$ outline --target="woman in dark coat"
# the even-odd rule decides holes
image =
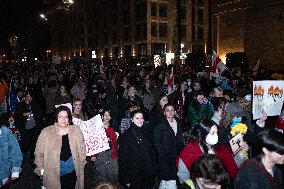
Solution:
[[[256,158],[254,158],[245,162],[241,165],[236,179],[235,180],[235,189],[277,189],[284,188],[283,166],[279,168],[279,165],[284,165],[284,134],[274,130],[269,131],[265,131],[260,133],[257,137],[256,142],[255,142],[257,146],[256,150],[257,154]]]
[[[119,178],[121,183],[131,189],[148,189],[153,188],[155,183],[156,165],[154,154],[148,135],[147,130],[144,125],[144,121],[143,114],[140,110],[136,110],[131,113],[131,119],[132,123],[130,128],[121,136],[119,143]]]
[[[179,123],[174,117],[175,113],[174,106],[168,103],[164,107],[164,114],[165,114],[164,118],[157,123],[154,127],[153,132],[153,140],[155,149],[157,153],[158,159],[158,167],[159,169],[158,174],[161,181],[160,186],[167,183],[173,183],[172,188],[177,187],[175,186],[177,175],[176,158],[183,148],[182,135],[182,128]]]

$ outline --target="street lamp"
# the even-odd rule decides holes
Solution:
[[[45,19],[43,20],[47,21],[47,19],[45,15],[44,14],[40,14],[41,19]]]

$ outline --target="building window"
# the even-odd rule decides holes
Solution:
[[[125,45],[125,57],[130,57],[131,55],[131,45]]]
[[[152,16],[156,17],[157,15],[157,5],[159,5],[155,2],[151,2],[151,16]]]
[[[159,17],[167,17],[167,4],[164,3],[160,3],[159,6]]]
[[[118,58],[119,58],[119,48],[120,47],[116,46],[112,48],[113,54],[112,52],[113,55],[113,57]]]
[[[186,38],[187,33],[186,30],[186,25],[181,25],[181,38]]]
[[[186,6],[181,6],[181,10],[180,15],[181,15],[181,19],[185,20],[186,19],[186,15],[187,11],[186,10]]]
[[[108,54],[108,48],[105,48],[104,51],[104,57],[108,57],[109,52]]]
[[[140,24],[136,24],[135,31],[135,36],[136,40],[141,40],[141,25]]]
[[[198,5],[200,6],[204,6],[204,0],[197,0]]]
[[[147,24],[145,23],[142,24],[142,30],[141,28],[142,32],[142,40],[147,40]]]
[[[128,27],[127,27],[123,29],[123,37],[124,35],[123,39],[126,41],[128,41],[130,39],[129,35],[130,37],[129,33],[130,35],[130,31]]]
[[[117,36],[117,31],[115,29],[113,32],[113,43],[116,43],[118,41]]]
[[[204,39],[204,31],[203,27],[198,27],[198,33],[197,38],[200,39]]]
[[[195,26],[192,26],[192,39],[195,40],[196,38],[195,33],[196,35]]]
[[[136,20],[137,18],[138,20],[141,16],[141,9],[140,4],[136,4],[135,13]]]
[[[159,26],[159,36],[162,37],[167,37],[167,23],[160,23]]]
[[[141,4],[141,18],[147,18],[147,1],[143,1]]]
[[[194,25],[195,21],[195,8],[192,8],[192,22]]]
[[[106,31],[105,33],[104,31],[104,43],[107,43],[108,41],[108,37],[106,36],[108,36]]]
[[[198,23],[203,23],[203,19],[204,15],[203,9],[198,9]]]
[[[138,44],[138,55],[147,55],[147,43],[140,43],[142,44]]]
[[[165,43],[151,43],[151,54],[164,54],[165,53],[165,49],[166,45]]]
[[[124,10],[123,13],[122,17],[123,17],[122,21],[123,19],[123,23],[126,23],[124,24],[128,23],[129,19],[130,14],[129,16],[129,10]]]
[[[156,22],[152,22],[151,25],[151,35],[155,37],[157,37],[157,23]]]

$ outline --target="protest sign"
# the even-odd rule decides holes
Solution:
[[[238,134],[232,138],[229,142],[233,153],[233,155],[235,155],[243,148],[244,144],[243,135],[240,133]]]
[[[72,114],[72,107],[71,103],[67,103],[63,104],[55,105],[55,108],[58,108],[60,106],[64,106],[68,107],[68,108],[71,112]]]
[[[74,125],[78,125],[80,128],[84,136],[86,147],[86,155],[89,156],[96,154],[97,154],[106,150],[110,149],[108,138],[104,129],[102,120],[100,115],[97,115],[92,118],[91,119],[86,121],[82,121],[81,119],[75,118],[73,116],[72,122],[73,120]]]
[[[284,96],[283,97],[284,84],[284,80],[267,80],[263,81],[254,81],[253,84],[253,100],[252,107],[253,119],[255,120],[260,118],[262,111],[266,112],[268,117],[269,116],[275,116],[280,115],[283,104]]]

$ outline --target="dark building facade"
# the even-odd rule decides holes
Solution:
[[[276,70],[283,69],[284,56],[282,52],[284,52],[284,20],[283,16],[284,8],[284,0],[106,0],[77,0],[66,8],[66,4],[62,3],[62,0],[48,1],[51,7],[49,13],[51,18],[50,20],[52,44],[52,51],[54,55],[58,55],[66,59],[71,58],[78,55],[91,57],[91,51],[95,51],[98,58],[110,57],[115,58],[133,56],[161,54],[168,52],[175,52],[175,46],[174,41],[177,36],[175,32],[176,19],[175,5],[179,2],[179,12],[178,16],[179,26],[179,42],[182,48],[180,50],[185,53],[198,52],[209,53],[212,47],[225,62],[227,53],[236,52],[245,52],[249,59],[249,62],[252,67],[260,58],[261,65]]]
[[[174,25],[174,11],[173,7],[177,0],[107,0],[109,1],[99,0],[94,1],[86,0],[78,0],[67,10],[55,9],[53,7],[51,27],[53,28],[52,37],[52,47],[53,53],[62,56],[66,58],[70,58],[76,54],[82,55],[87,51],[89,54],[94,49],[98,57],[122,57],[144,55],[162,54],[168,52],[173,52]],[[206,52],[208,47],[208,0],[180,0],[180,4],[179,8],[180,14],[180,25],[179,30],[181,51],[186,53],[196,51]]]
[[[284,70],[284,13],[284,0],[224,0],[217,0],[214,6],[213,21],[213,33],[214,49],[216,49],[221,58],[224,60],[227,53],[236,52],[245,52],[248,57],[249,61],[251,67],[255,65],[258,60],[260,60],[260,65],[273,70]]]

